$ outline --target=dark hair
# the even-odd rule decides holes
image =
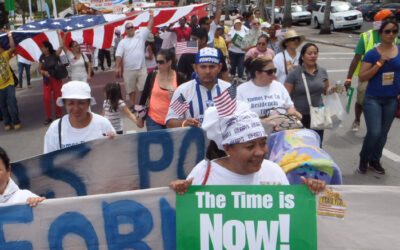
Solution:
[[[184,19],[185,23],[187,20],[185,16],[182,17],[178,20]]]
[[[9,166],[10,160],[5,150],[1,147],[0,148],[0,158],[3,162],[7,171],[11,170],[10,169],[10,164]]]
[[[199,20],[199,24],[200,26],[204,24],[206,24],[206,22],[210,20],[209,17],[205,16],[203,18],[202,16]]]
[[[268,41],[266,42],[269,43],[269,36],[265,34],[263,34],[259,36],[257,40],[258,43],[259,39],[264,38]]]
[[[48,41],[43,41],[42,46],[46,47],[48,50],[50,54],[54,54],[55,53],[55,49],[54,51],[52,44]]]
[[[146,41],[145,44],[145,51],[147,50],[147,46],[150,45],[150,47],[153,53],[153,55],[155,55],[157,51],[156,49],[156,45],[155,42],[150,42]]]
[[[68,46],[70,47],[68,48],[72,48],[73,44],[76,43],[77,43],[77,41],[71,40]]]
[[[314,47],[318,50],[316,51],[319,52],[319,48],[313,43],[306,43],[302,48],[300,54],[299,61],[299,65],[303,65],[303,61],[302,56],[304,56],[304,53],[305,55],[307,49],[310,47]]]
[[[161,49],[157,54],[157,55],[161,55],[165,58],[167,62],[170,61],[172,61],[171,66],[172,69],[175,69],[176,64],[176,60],[175,53],[173,50],[169,49]]]
[[[265,66],[272,62],[272,60],[270,57],[266,56],[261,56],[263,57],[254,58],[256,59],[250,57],[245,60],[244,65],[245,66],[247,71],[249,72],[252,79],[256,78],[255,77],[255,72],[258,71],[262,71]]]
[[[399,28],[399,26],[397,22],[393,20],[384,20],[382,23],[380,28],[378,32],[380,33],[378,34],[382,34],[384,28],[389,24],[394,24],[398,30]]]
[[[104,89],[106,96],[106,102],[107,100],[110,104],[110,110],[108,111],[114,111],[114,112],[118,111],[119,103],[120,100],[123,100],[122,97],[120,85],[118,82],[114,82],[110,83],[107,83]]]
[[[193,29],[191,33],[191,35],[195,36],[201,40],[205,38],[208,39],[208,34],[206,30],[207,29],[201,28],[196,28],[198,29]]]
[[[206,153],[206,158],[211,161],[212,160],[227,156],[225,152],[225,151],[219,149],[215,141],[211,140],[207,148]]]

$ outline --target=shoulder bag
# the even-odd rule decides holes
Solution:
[[[311,98],[306,78],[304,73],[302,72],[303,83],[304,83],[305,88],[308,102],[310,111],[310,128],[316,130],[321,130],[334,127],[333,126],[333,125],[331,117],[327,109],[323,106],[317,107],[313,107],[312,105]]]
[[[85,67],[85,68],[88,75],[89,69],[89,65],[87,61],[86,62],[85,57],[82,52],[81,55],[83,59]],[[94,75],[94,72],[92,67],[91,70],[90,78],[91,77],[95,76]]]
[[[61,61],[59,56],[57,56],[57,61],[58,61],[56,65],[55,64],[54,73],[54,78],[58,79],[59,80],[63,79],[67,77],[68,77],[68,71],[66,67]]]

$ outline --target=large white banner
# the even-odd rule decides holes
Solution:
[[[162,249],[171,250],[176,248],[175,218],[175,193],[170,189],[166,187],[109,194],[56,199],[48,199],[33,209],[25,205],[19,205],[4,207],[0,207],[0,249],[97,249]],[[333,186],[334,191],[338,191],[342,199],[347,205],[344,220],[339,220],[317,216],[318,242],[318,249],[326,250],[339,249],[372,249],[376,250],[399,249],[400,243],[400,217],[398,212],[400,204],[400,187],[368,186]]]
[[[203,130],[196,128],[180,128],[176,129],[163,130],[118,136],[113,139],[107,138],[93,141],[18,162],[12,163],[12,178],[21,188],[30,190],[36,194],[52,198],[89,195],[165,186],[173,180],[184,179],[194,166],[205,157],[206,142]]]

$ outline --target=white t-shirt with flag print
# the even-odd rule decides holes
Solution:
[[[201,123],[202,123],[205,110],[209,107],[214,105],[213,98],[220,94],[229,87],[232,85],[225,81],[218,79],[218,83],[210,90],[200,84],[199,87],[195,79],[193,79],[179,86],[175,91],[171,101],[171,105],[182,94],[185,99],[191,108],[187,111],[180,117],[170,106],[166,119],[166,123],[171,119],[175,119],[184,120],[190,118],[196,118]]]

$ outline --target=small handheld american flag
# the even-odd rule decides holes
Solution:
[[[236,88],[236,84],[233,84],[219,95],[219,96],[213,98],[214,104],[217,110],[219,117],[226,117],[232,115],[235,111],[237,106],[236,95],[237,93]]]
[[[184,53],[196,54],[198,51],[198,46],[197,41],[193,41],[192,39],[192,41],[182,42],[177,42],[175,46],[175,52],[177,55],[186,54]]]
[[[170,104],[170,108],[179,116],[182,116],[190,107],[190,106],[187,102],[182,94],[180,94],[180,95],[174,102]]]

